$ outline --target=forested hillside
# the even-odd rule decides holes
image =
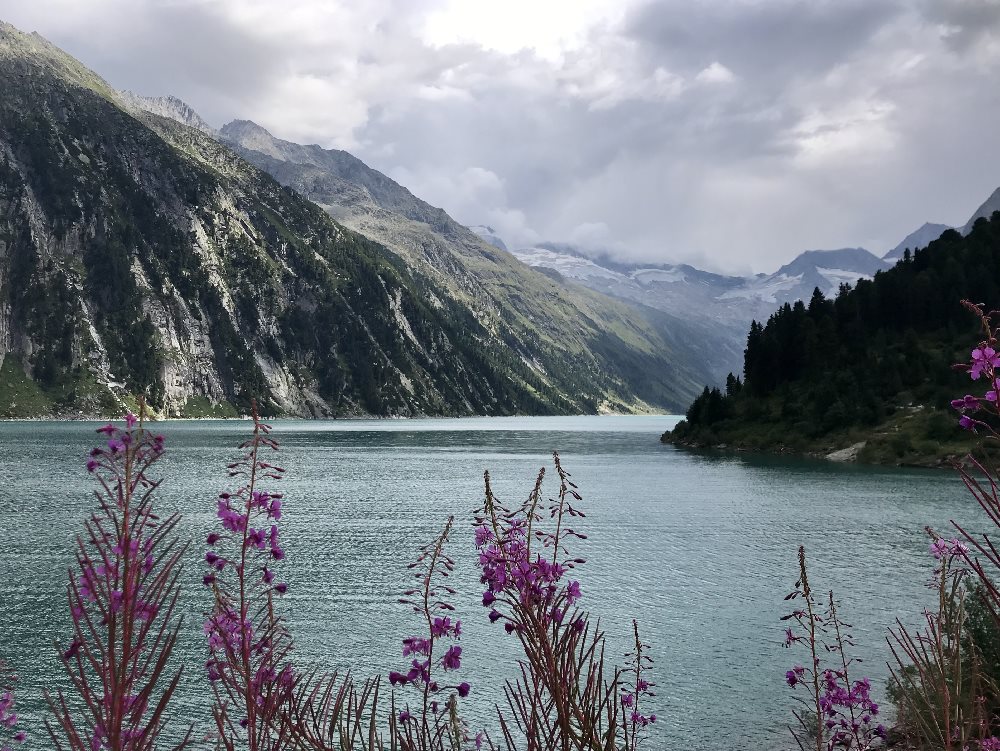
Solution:
[[[970,389],[968,375],[953,369],[951,364],[964,360],[978,333],[977,321],[960,303],[965,298],[991,309],[1000,307],[1000,211],[990,218],[978,220],[966,237],[951,229],[925,248],[906,254],[894,268],[841,290],[833,301],[816,291],[808,303],[785,304],[763,325],[754,321],[748,334],[742,379],[731,375],[724,390],[707,388],[688,409],[685,419],[663,439],[689,445],[725,445],[752,449],[826,452],[865,440],[860,459],[926,463],[969,444],[968,437],[956,427],[956,416],[949,412],[949,401]]]

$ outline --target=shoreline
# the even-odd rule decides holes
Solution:
[[[775,448],[767,448],[726,443],[710,444],[671,439],[668,431],[660,437],[661,443],[674,446],[681,450],[697,453],[736,456],[744,454],[755,454],[761,456],[819,460],[833,464],[908,469],[953,470],[955,463],[965,457],[952,453],[948,453],[924,460],[907,461],[902,459],[894,461],[882,460],[865,460],[859,457],[867,441],[858,442],[840,449],[828,450],[797,450],[782,446]]]
[[[363,421],[376,421],[399,422],[422,420],[466,420],[489,419],[544,418],[620,418],[625,417],[670,418],[678,416],[666,413],[627,413],[599,412],[593,413],[548,414],[520,414],[498,415],[483,414],[471,415],[416,415],[412,416],[392,415],[388,416],[372,415],[358,415],[311,417],[305,416],[285,416],[266,418],[268,422],[296,421],[309,422],[332,421],[354,422]],[[89,415],[85,416],[44,416],[22,417],[0,417],[0,423],[39,422],[107,422],[121,419],[121,415],[113,417]],[[152,416],[147,419],[157,423],[214,421],[219,422],[232,422],[250,421],[254,419],[249,415],[236,415],[238,416],[180,417]]]

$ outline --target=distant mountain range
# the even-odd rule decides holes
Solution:
[[[715,332],[717,351],[711,366],[717,383],[721,383],[727,372],[740,373],[747,333],[751,320],[764,321],[782,305],[799,300],[808,300],[817,288],[827,297],[835,297],[842,285],[853,285],[891,267],[902,258],[906,249],[913,251],[927,246],[951,226],[926,222],[881,257],[863,248],[805,251],[772,273],[749,276],[729,276],[703,271],[686,264],[632,264],[615,261],[606,253],[597,253],[564,243],[546,242],[530,247],[511,249],[513,255],[528,265],[550,271],[584,286],[641,306],[658,310]],[[966,235],[976,220],[1000,209],[1000,192],[999,188],[973,215],[964,229]],[[507,248],[506,244],[490,226],[470,227],[491,245]]]

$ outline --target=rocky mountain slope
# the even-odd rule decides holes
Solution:
[[[493,241],[487,241],[452,219],[447,213],[417,198],[404,187],[344,151],[305,146],[279,139],[251,121],[237,120],[220,129],[220,140],[282,183],[320,205],[339,222],[387,246],[415,273],[426,274],[458,303],[470,307],[492,328],[499,328],[509,340],[543,368],[551,367],[535,353],[539,345],[556,348],[572,358],[589,351],[597,357],[596,366],[620,379],[631,380],[638,396],[661,405],[674,405],[682,392],[723,377],[713,335],[679,317],[662,311],[639,311],[575,284],[567,284],[558,275],[544,274],[525,266]]]
[[[117,97],[129,109],[134,112],[147,112],[174,120],[212,136],[217,135],[217,130],[210,125],[195,111],[186,103],[174,96],[150,97],[138,95],[130,91],[117,91]]]
[[[270,413],[291,415],[568,413],[645,407],[674,408],[695,391],[700,375],[675,362],[670,345],[646,321],[624,306],[583,295],[580,300],[538,271],[504,275],[514,258],[496,256],[467,230],[445,244],[426,234],[430,222],[453,231],[448,215],[398,191],[391,181],[344,157],[344,170],[357,178],[337,187],[363,201],[369,214],[345,213],[356,225],[391,227],[380,234],[397,240],[393,251],[344,226],[209,136],[211,128],[176,99],[157,100],[154,107],[114,91],[95,74],[39,36],[0,23],[0,401],[0,415],[95,414],[114,411],[140,393],[168,414],[224,414],[244,410],[252,396]],[[388,203],[421,229],[403,225],[375,200]]]

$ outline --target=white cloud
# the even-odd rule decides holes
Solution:
[[[595,31],[600,33],[619,24],[628,7],[635,4],[634,0],[611,2],[604,0],[484,0],[449,0],[428,14],[422,30],[422,38],[433,46],[440,47],[453,44],[472,44],[487,50],[508,54],[531,51],[544,59],[559,61],[566,52],[578,50],[588,45]]]
[[[718,61],[714,61],[697,73],[696,79],[699,83],[714,84],[727,84],[735,81],[735,76],[731,70]]]

